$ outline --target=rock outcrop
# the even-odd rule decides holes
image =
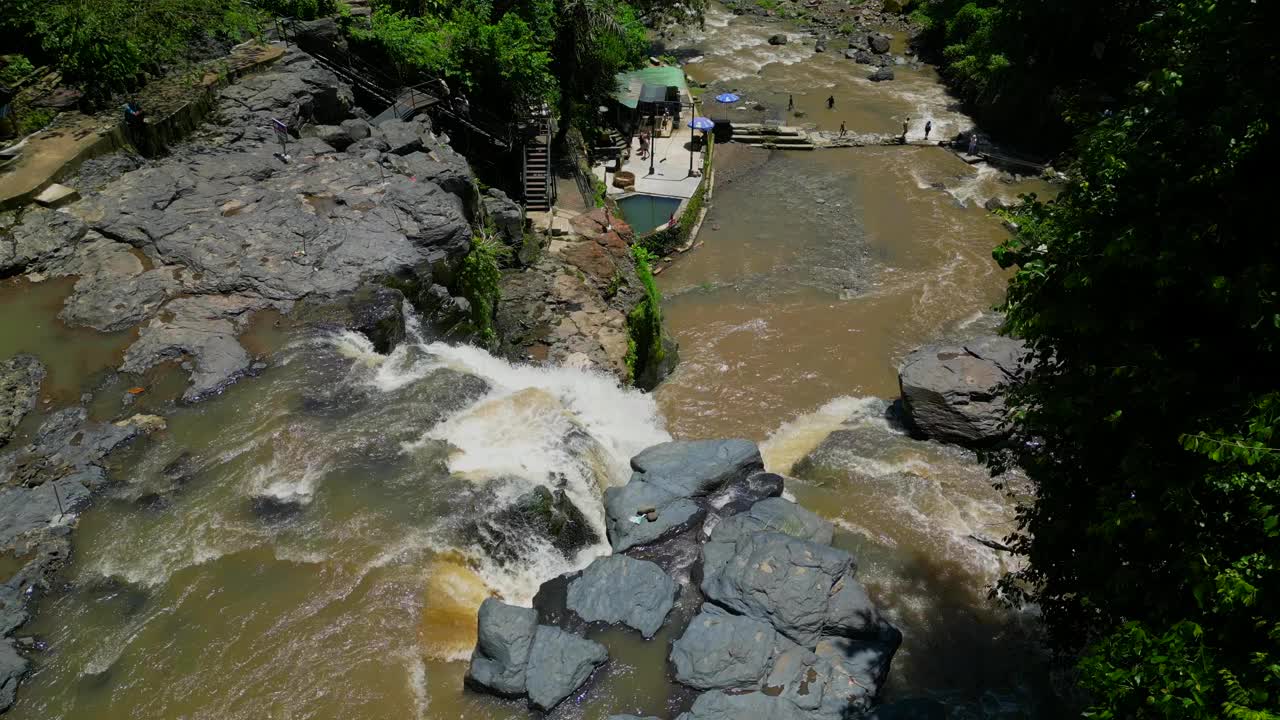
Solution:
[[[587,622],[601,622],[609,624],[624,624],[638,631],[646,638],[652,637],[662,625],[674,604],[677,588],[676,583],[654,563],[621,555],[615,555],[596,559],[575,579],[568,584],[566,606]]]
[[[583,684],[595,669],[607,660],[607,652],[603,646],[557,628],[537,624],[537,613],[532,609],[509,606],[491,597],[482,604],[478,617],[478,641],[466,677],[467,684],[506,697],[527,697],[533,707],[547,711],[556,706]]]
[[[468,253],[480,206],[467,163],[423,122],[386,121],[375,128],[355,115],[350,88],[296,49],[268,70],[246,77],[220,91],[215,114],[221,124],[206,124],[186,143],[175,146],[170,155],[124,175],[62,210],[30,209],[0,244],[0,275],[22,272],[79,277],[60,317],[69,324],[116,332],[140,325],[138,340],[127,349],[121,371],[137,373],[170,359],[186,359],[192,381],[183,399],[196,401],[251,371],[254,360],[237,339],[255,312],[269,308],[287,313],[300,301],[337,300],[382,277],[417,277],[429,285]],[[282,157],[271,119],[283,119],[298,135]],[[397,326],[391,313],[368,319],[374,324],[393,319],[379,343],[394,342]]]
[[[0,713],[12,704],[17,686],[27,669],[27,662],[15,649],[10,635],[28,620],[27,603],[33,593],[47,588],[51,576],[70,554],[70,528],[75,516],[107,478],[102,460],[111,452],[142,434],[137,426],[90,422],[85,408],[75,407],[52,413],[40,427],[32,443],[0,454],[0,554],[20,559],[18,569],[6,577],[0,577]]]
[[[524,246],[520,254],[525,269],[505,271],[501,282],[502,302],[498,309],[496,324],[507,355],[519,361],[550,363],[607,372],[625,382],[631,380],[626,362],[628,346],[627,316],[644,295],[630,252],[631,229],[617,217],[608,223],[599,209],[573,218],[568,222],[557,219],[558,228],[546,240],[545,248],[537,255]]]
[[[560,682],[545,701],[533,699],[533,681],[525,677],[531,705],[546,708],[576,690],[593,703],[591,687],[581,690],[569,680],[588,677],[596,666],[581,635],[600,624],[629,626],[645,636],[670,637],[665,717],[681,720],[743,720],[747,718],[787,718],[793,720],[845,720],[869,716],[901,640],[901,633],[882,617],[855,577],[856,564],[848,552],[831,547],[832,524],[780,497],[783,478],[763,471],[758,448],[746,440],[665,443],[648,449],[631,459],[635,474],[625,486],[607,492],[606,509],[615,555],[594,560],[587,569],[544,582],[531,610],[509,610],[504,617],[519,618],[519,630],[497,631],[512,622],[495,620],[498,601],[489,599],[481,610],[481,633],[468,683],[503,695],[515,682],[503,685],[501,678],[518,677],[507,657],[521,657],[524,639],[559,627],[565,643],[583,648],[578,660],[547,663]],[[634,532],[619,533],[618,521],[641,529],[641,543]],[[541,663],[530,649],[526,675]],[[659,521],[670,512],[678,518],[664,525]],[[486,684],[475,681],[481,675],[497,679]],[[609,664],[600,673],[615,672]]]
[[[974,447],[991,446],[1007,438],[1009,432],[1003,395],[1004,387],[1015,380],[1025,368],[1026,346],[1022,341],[999,336],[987,336],[956,346],[928,346],[912,352],[904,361],[899,371],[899,381],[906,418],[914,431],[925,437]]]
[[[23,419],[35,406],[38,399],[39,390],[46,373],[43,364],[32,355],[19,354],[0,362],[0,449],[6,444]]]
[[[624,487],[607,489],[604,495],[607,533],[615,552],[655,542],[679,531],[704,516],[705,507],[693,498],[701,498],[763,470],[763,461],[756,446],[748,440],[716,440],[667,443],[649,448],[632,459],[633,477]]]
[[[552,490],[543,486],[538,486],[518,497],[512,503],[477,522],[476,535],[480,546],[492,557],[504,562],[517,562],[530,541],[535,539],[544,541],[568,558],[572,558],[578,551],[597,542],[600,537],[580,509],[575,506],[563,489]]]

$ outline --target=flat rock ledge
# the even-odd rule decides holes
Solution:
[[[0,277],[23,274],[34,281],[55,277],[78,278],[59,316],[66,323],[112,333],[136,328],[137,338],[125,352],[120,371],[138,374],[168,360],[178,360],[191,378],[183,400],[196,401],[251,373],[257,360],[239,341],[255,313],[269,309],[288,314],[299,303],[331,303],[392,277],[428,287],[449,276],[471,247],[472,227],[483,225],[483,208],[468,164],[423,117],[409,122],[391,119],[372,127],[353,104],[351,88],[294,47],[276,65],[219,90],[212,118],[166,156],[82,190],[85,197],[55,210],[36,206],[24,211],[11,228],[0,228]],[[356,319],[394,339],[398,330],[393,316],[377,313]],[[283,156],[271,120],[282,119],[294,134]]]
[[[666,647],[666,694],[644,707],[606,707],[611,720],[744,720],[749,717],[818,720],[903,716],[876,702],[903,636],[880,613],[855,576],[858,567],[850,553],[831,547],[832,523],[781,497],[785,479],[764,471],[758,447],[746,439],[667,443],[645,450],[631,460],[635,473],[627,485],[606,492],[607,524],[614,555],[595,559],[585,570],[545,581],[530,608],[517,608],[490,598],[480,608],[478,641],[466,680],[470,688],[507,697],[526,697],[531,707],[547,710],[571,695],[584,707],[610,700],[593,689],[601,677],[635,670],[606,662],[605,649],[591,638],[608,628],[627,628]]]

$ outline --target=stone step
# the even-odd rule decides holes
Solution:
[[[731,139],[736,142],[751,143],[796,144],[809,144],[810,140],[806,137],[802,136],[780,135],[750,134],[739,134],[735,133]]]
[[[744,123],[738,124],[734,123],[732,127],[735,136],[738,134],[761,134],[791,136],[799,136],[804,134],[799,128],[787,126],[771,126],[758,123]]]

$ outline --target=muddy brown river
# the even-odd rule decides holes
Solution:
[[[940,147],[860,148],[787,154],[726,145],[717,149],[718,182],[698,247],[661,272],[665,322],[681,344],[682,365],[654,395],[644,395],[578,370],[517,367],[478,351],[418,339],[383,357],[352,333],[325,337],[257,323],[250,344],[272,356],[271,368],[216,398],[168,413],[169,431],[113,460],[116,484],[80,521],[71,562],[25,632],[47,643],[8,717],[26,720],[97,718],[181,719],[527,718],[524,707],[462,690],[465,660],[475,642],[475,608],[490,594],[527,604],[541,581],[584,566],[609,548],[602,542],[571,558],[533,542],[513,561],[497,562],[476,548],[463,528],[477,507],[510,500],[555,473],[592,523],[602,528],[601,489],[627,481],[629,456],[664,439],[742,436],[761,442],[770,469],[797,475],[789,494],[838,525],[837,543],[858,557],[862,579],[906,634],[887,689],[892,697],[925,696],[945,701],[951,718],[1054,718],[1043,659],[1036,648],[1034,610],[1006,611],[986,596],[1009,559],[969,539],[971,534],[998,537],[1009,529],[1011,506],[968,452],[907,438],[883,420],[883,400],[897,396],[895,363],[921,344],[989,329],[1006,279],[989,255],[1006,231],[980,204],[1050,187],[968,165]],[[863,79],[868,70],[834,52],[815,55],[801,33],[768,20],[734,17],[713,6],[705,29],[673,40],[698,54],[688,73],[780,108],[792,94],[804,116],[787,122],[871,132],[896,132],[907,117],[944,137],[969,126],[929,68],[897,67],[898,80],[877,85]],[[48,407],[71,402],[90,389],[99,418],[116,414],[125,385],[105,373],[131,338],[70,331],[55,319],[69,285],[8,280],[1,288],[0,355],[33,351],[49,365]],[[655,714],[662,710],[667,636],[645,643],[626,633],[602,633],[617,672],[556,711],[555,717],[602,718],[613,713]],[[181,391],[180,377],[170,368],[156,371],[136,406],[144,410]],[[799,462],[837,427],[864,439],[819,464]],[[788,46],[769,46],[766,38],[781,29],[793,35]]]

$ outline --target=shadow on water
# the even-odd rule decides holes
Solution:
[[[1070,716],[1053,700],[1054,694],[1049,680],[1050,658],[1041,646],[1034,616],[1002,608],[998,600],[978,598],[965,590],[967,571],[953,564],[918,555],[897,559],[891,582],[867,580],[869,593],[885,608],[904,634],[904,643],[894,664],[885,693],[886,701],[923,697],[943,702],[952,720],[1016,720],[1035,718],[1053,720]]]

